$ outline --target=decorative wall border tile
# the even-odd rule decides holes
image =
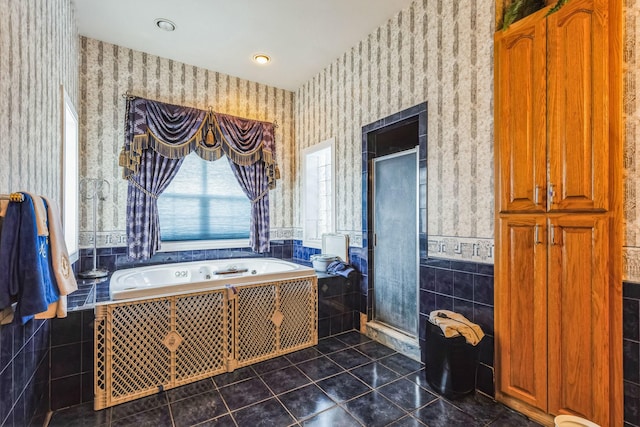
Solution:
[[[126,232],[125,230],[113,230],[109,231],[99,231],[96,233],[97,241],[97,247],[101,248],[108,247],[113,247],[126,246],[127,241]],[[285,240],[302,239],[302,229],[296,228],[270,228],[270,240]],[[81,231],[79,234],[79,246],[82,248],[93,248],[93,231]],[[361,235],[359,242],[362,242]]]
[[[623,281],[638,283],[640,283],[640,247],[623,247]]]
[[[270,228],[270,240],[291,240],[295,238],[295,228]]]
[[[473,261],[474,262],[492,264],[494,263],[494,240],[486,238],[474,238],[446,236],[437,236],[429,235],[427,240],[428,254],[429,257],[444,258],[455,260]]]
[[[127,240],[126,231],[122,230],[114,230],[110,231],[99,231],[96,233],[97,243],[97,247],[101,248],[106,247],[113,247],[126,246]],[[93,248],[93,231],[80,231],[79,236],[79,248]]]

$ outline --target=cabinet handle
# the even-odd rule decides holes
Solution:
[[[551,225],[550,228],[550,244],[553,245],[558,245],[560,244],[556,242],[555,235],[555,226]]]
[[[541,186],[537,185],[534,188],[534,203],[535,205],[539,205],[539,197]]]
[[[542,242],[539,238],[539,232],[540,226],[538,225],[536,225],[534,231],[534,243],[537,245],[542,244]]]
[[[554,202],[555,189],[555,185],[553,183],[549,183],[548,189],[549,188],[548,192],[549,196],[549,204],[553,204]]]

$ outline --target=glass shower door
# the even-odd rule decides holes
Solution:
[[[417,150],[413,149],[374,159],[374,316],[374,320],[385,324],[412,336],[417,336],[418,326],[418,211]]]

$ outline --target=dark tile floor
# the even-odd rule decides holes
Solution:
[[[435,394],[426,382],[422,365],[371,340],[354,331],[321,340],[317,346],[155,395],[96,412],[87,404],[55,411],[48,426],[151,426],[155,427],[210,426],[325,426],[329,427],[352,426],[395,426],[464,427],[487,426],[496,427],[539,426],[534,422],[478,393],[452,402]]]

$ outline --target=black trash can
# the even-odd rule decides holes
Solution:
[[[468,344],[463,336],[446,338],[439,326],[433,324],[427,320],[426,325],[426,344],[424,350],[425,369],[427,381],[435,391],[448,398],[455,399],[473,392],[476,387],[476,374],[478,362],[478,354],[479,344],[475,346]]]

